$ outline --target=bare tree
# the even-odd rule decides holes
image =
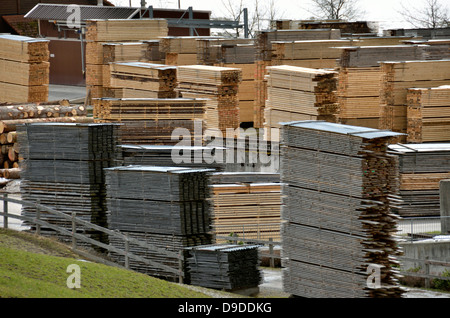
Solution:
[[[340,20],[353,20],[358,18],[364,14],[363,10],[358,6],[358,0],[311,0],[312,4],[312,10],[307,10],[312,13],[315,18],[323,19]]]
[[[408,2],[404,3],[403,1],[401,4],[401,9],[399,13],[404,17],[404,19],[414,27],[419,28],[433,28],[450,27],[450,13],[448,8],[439,0],[423,0],[421,7],[415,7],[411,6]]]

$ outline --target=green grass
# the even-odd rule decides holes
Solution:
[[[52,240],[40,238],[33,235],[0,229],[0,297],[9,298],[13,297],[20,298],[198,298],[209,297],[202,293],[191,290],[182,285],[169,282],[131,271],[81,260],[64,245]],[[80,268],[80,277],[81,287],[72,289],[67,286],[67,280],[72,273],[66,271],[70,264],[77,264]]]

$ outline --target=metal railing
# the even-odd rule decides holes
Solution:
[[[17,199],[10,198],[5,192],[0,198],[3,202],[3,210],[0,214],[3,218],[3,227],[8,228],[9,218],[19,219],[35,225],[35,233],[40,236],[42,228],[48,228],[72,239],[71,249],[84,257],[112,266],[130,269],[129,260],[133,259],[156,268],[165,270],[178,276],[181,283],[184,277],[182,251],[176,252],[166,250],[130,237],[116,230],[111,230],[83,220],[77,217],[75,213],[67,214],[41,204]],[[134,244],[145,249],[155,251],[179,261],[179,269],[175,268],[139,256],[130,252],[130,244]],[[78,248],[78,241],[90,244],[93,246],[124,256],[124,266],[100,257],[91,254]],[[85,229],[93,230],[124,241],[124,249],[119,248],[93,239],[81,233],[76,233],[80,225]],[[33,217],[10,213],[8,203],[15,203],[24,206],[32,207],[36,209],[36,216]],[[70,229],[49,223],[40,217],[43,212],[55,215],[71,223]]]
[[[450,222],[450,216],[435,216],[431,217],[416,217],[406,218],[399,220],[398,225],[398,230],[397,234],[401,237],[405,237],[412,241],[414,241],[432,238],[438,235],[443,235],[442,230],[442,221]]]

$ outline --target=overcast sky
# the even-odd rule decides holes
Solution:
[[[418,6],[425,0],[357,0],[360,8],[364,10],[365,13],[360,20],[379,22],[381,28],[407,28],[411,26],[406,23],[398,12],[401,8],[401,2],[403,1],[409,5],[414,5]],[[212,12],[212,17],[223,17],[225,13],[223,2],[228,2],[228,0],[146,0],[147,6],[152,5],[156,8],[177,8],[180,1],[181,9],[185,9],[191,6],[196,10],[206,10]],[[312,15],[304,8],[308,8],[311,0],[274,0],[280,18],[297,20],[304,19],[309,19]],[[109,0],[116,5],[129,6],[130,0]],[[132,6],[140,6],[141,0],[131,0]],[[251,11],[251,5],[256,0],[243,0],[248,6]],[[269,2],[269,0],[258,0],[263,4]],[[238,4],[240,0],[232,0]]]

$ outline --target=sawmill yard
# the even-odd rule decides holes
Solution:
[[[429,297],[405,286],[413,277],[415,286],[447,288],[450,257],[450,196],[448,192],[450,175],[450,30],[417,29],[380,33],[363,22],[323,21],[274,21],[272,29],[257,32],[253,38],[215,36],[173,35],[174,27],[165,19],[87,19],[82,15],[93,8],[81,6],[82,23],[76,27],[38,16],[53,5],[40,4],[28,14],[39,20],[40,30],[61,35],[32,37],[0,33],[0,134],[4,203],[0,216],[2,226],[18,224],[19,233],[0,231],[0,297],[188,298],[215,297],[395,298]],[[58,84],[52,68],[53,50],[63,35],[82,46],[83,85]],[[81,266],[81,288],[69,287],[67,265]],[[421,231],[414,227],[418,218],[431,227]],[[116,266],[120,268],[96,264],[93,260]],[[87,263],[90,254],[98,256]]]

